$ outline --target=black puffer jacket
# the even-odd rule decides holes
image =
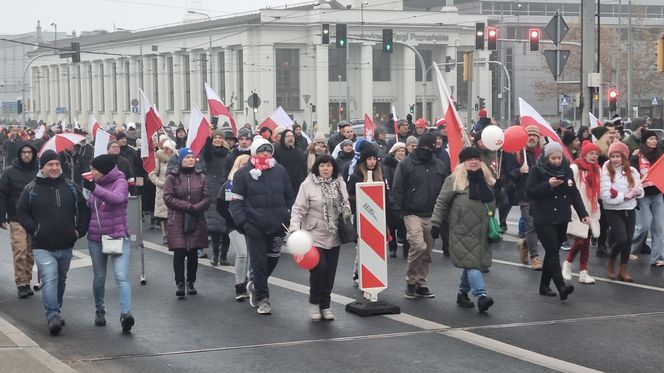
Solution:
[[[16,154],[17,158],[12,162],[12,166],[5,170],[0,178],[0,222],[11,221],[16,221],[16,205],[23,190],[28,183],[34,179],[38,171],[38,166],[37,149],[30,144],[26,143],[18,149]],[[31,162],[27,163],[22,162],[20,152],[25,147],[29,147],[33,152],[33,158]]]
[[[222,176],[222,180],[224,180],[224,181],[228,179],[228,174],[232,168],[235,161],[240,155],[250,155],[250,150],[244,150],[246,151],[241,150],[237,147],[236,147],[231,150],[229,155],[226,157],[225,162],[224,172]]]
[[[208,193],[210,197],[210,206],[205,213],[208,231],[209,232],[221,233],[226,232],[226,223],[224,218],[217,212],[216,203],[216,197],[225,180],[223,175],[229,172],[225,170],[226,164],[226,159],[229,153],[227,148],[220,146],[213,146],[209,137],[203,150],[203,158],[205,162],[205,172],[207,177]]]
[[[393,182],[393,186],[390,192],[390,204],[392,208],[403,211],[403,215],[416,215],[422,217],[430,217],[444,181],[447,176],[443,163],[431,152],[428,160],[424,159],[418,156],[419,152],[415,151],[397,165]]]
[[[280,144],[275,146],[274,159],[285,168],[289,176],[294,194],[297,194],[301,183],[303,182],[307,175],[306,164],[306,159],[303,153],[296,148],[287,146],[284,141],[286,133],[291,130],[285,130],[282,134]]]
[[[335,162],[337,165],[339,170],[345,170],[356,154],[354,152],[346,153],[342,151],[341,150],[338,154],[336,160],[335,158]]]

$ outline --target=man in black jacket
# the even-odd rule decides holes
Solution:
[[[436,296],[428,289],[427,280],[433,247],[433,238],[440,234],[438,227],[432,229],[431,220],[433,208],[447,174],[443,164],[434,154],[436,137],[429,133],[424,133],[420,138],[416,150],[398,164],[395,173],[393,187],[390,193],[390,200],[392,207],[402,211],[407,232],[407,239],[410,245],[406,277],[408,285],[404,295],[410,299],[417,297],[430,298]]]
[[[346,139],[348,139],[355,142],[356,138],[352,128],[351,124],[345,121],[343,121],[338,123],[338,132],[330,137],[328,141],[328,151],[332,154],[339,143]]]
[[[16,205],[20,195],[26,185],[34,179],[38,169],[37,149],[28,143],[18,149],[17,158],[12,162],[12,166],[5,170],[0,179],[0,221],[3,229],[10,228],[10,240],[14,262],[14,275],[19,299],[33,294],[30,285],[34,260],[31,246],[26,232],[16,219]]]
[[[228,179],[228,173],[232,168],[233,164],[238,156],[245,154],[250,156],[250,150],[253,139],[252,133],[250,129],[246,128],[241,128],[238,132],[238,141],[236,146],[232,149],[230,153],[226,158],[225,162],[224,172],[221,178],[224,181]]]
[[[42,292],[42,302],[45,310],[49,332],[53,335],[59,334],[63,323],[60,315],[68,270],[72,257],[72,251],[75,241],[87,233],[90,215],[85,199],[74,183],[63,176],[57,154],[51,150],[47,150],[40,157],[40,169],[35,179],[26,186],[19,198],[16,209],[18,221],[31,236],[32,248],[43,285]]]
[[[306,160],[304,153],[295,148],[295,136],[292,130],[287,129],[281,132],[281,136],[280,143],[275,147],[274,158],[277,162],[285,168],[289,176],[294,194],[297,195],[301,183],[303,182],[307,175]]]

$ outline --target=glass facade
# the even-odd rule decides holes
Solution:
[[[293,110],[300,110],[300,80],[299,75],[300,71],[299,64],[299,49],[276,49],[275,53],[276,69],[275,67],[276,77],[276,106],[282,106],[286,111]]]

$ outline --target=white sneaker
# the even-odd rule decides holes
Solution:
[[[579,276],[579,282],[585,284],[594,284],[596,280],[589,275],[587,270],[583,270],[585,271],[580,271]]]
[[[331,321],[334,320],[334,316],[331,311],[332,310],[328,308],[320,311],[322,314],[323,319],[327,321]]]
[[[261,315],[270,315],[271,313],[271,307],[268,298],[264,298],[260,300],[259,299],[258,304],[257,313]]]
[[[565,260],[562,265],[562,276],[564,280],[569,281],[572,279],[572,268],[573,264]]]
[[[318,304],[309,304],[309,316],[312,321],[317,321],[321,320],[321,311]]]
[[[258,303],[256,295],[253,281],[248,281],[246,288],[248,293],[249,293],[249,300],[251,307],[257,307],[257,303]]]

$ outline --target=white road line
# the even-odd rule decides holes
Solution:
[[[386,315],[382,316],[392,320],[421,329],[431,331],[438,331],[442,334],[447,335],[461,341],[468,343],[533,364],[538,365],[554,370],[565,372],[598,372],[598,371],[521,348],[463,330],[455,330],[449,326],[404,313],[397,315]],[[309,287],[301,284],[271,276],[269,282],[275,285],[304,294],[308,295]],[[163,253],[173,255],[166,247],[144,240],[144,247]],[[332,301],[343,305],[357,300],[337,294],[332,294]],[[207,263],[198,263],[200,264],[234,274],[234,266],[214,267]]]

